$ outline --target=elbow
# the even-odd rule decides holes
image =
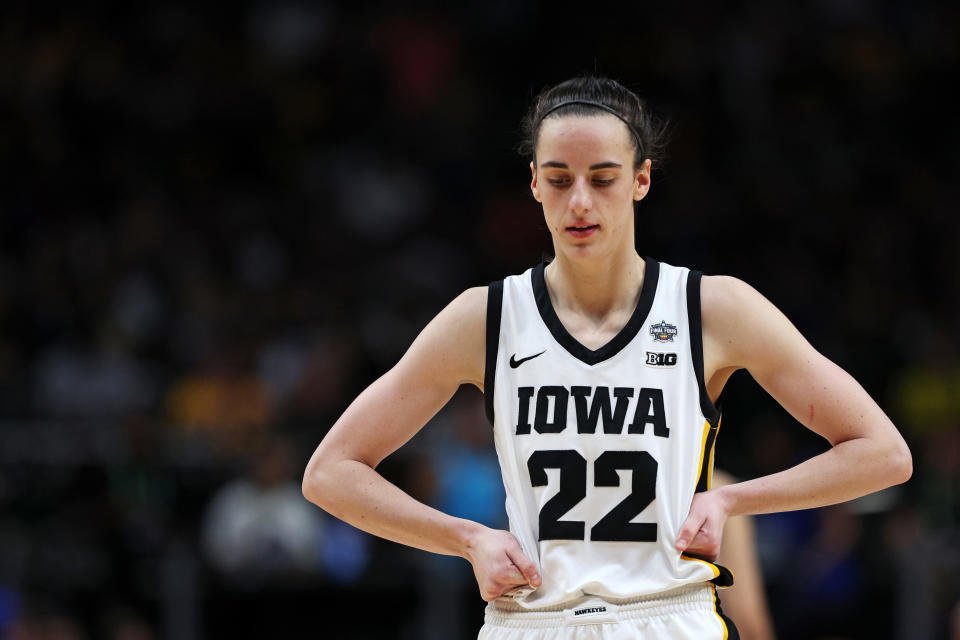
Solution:
[[[328,474],[328,468],[318,456],[314,456],[307,465],[304,474],[302,482],[302,493],[305,499],[324,509],[323,498],[328,492],[324,490]]]
[[[316,504],[318,493],[314,476],[312,472],[311,465],[308,465],[305,470],[302,482],[302,493],[305,499]]]
[[[913,469],[913,464],[912,455],[905,441],[902,445],[899,457],[898,469],[900,473],[900,478],[898,483],[903,483],[907,481],[912,477]]]
[[[304,474],[302,481],[302,494],[304,498],[311,502],[315,502],[314,497],[315,493],[313,487],[312,479],[310,473],[309,465]]]
[[[906,482],[912,477],[913,471],[913,464],[912,455],[908,446],[899,433],[889,456],[889,469],[891,474],[892,484],[900,484]]]

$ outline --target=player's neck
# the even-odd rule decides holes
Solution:
[[[598,320],[614,312],[632,313],[637,303],[645,273],[645,263],[632,249],[629,253],[620,253],[589,260],[571,260],[561,253],[546,267],[545,280],[549,294],[557,311],[567,310]]]

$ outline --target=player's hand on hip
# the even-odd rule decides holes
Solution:
[[[682,525],[675,544],[678,551],[690,555],[699,557],[714,562],[717,558],[720,551],[724,526],[728,515],[725,504],[717,490],[694,494],[688,516]]]
[[[539,587],[541,583],[539,571],[533,561],[524,554],[516,538],[508,531],[485,528],[474,539],[468,558],[473,567],[475,576],[483,599],[489,602],[517,587],[529,585],[533,587]]]

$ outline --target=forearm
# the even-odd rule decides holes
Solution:
[[[435,553],[468,557],[475,535],[483,526],[472,521],[447,515],[414,499],[365,463],[354,460],[340,460],[322,465],[311,465],[304,476],[303,491],[306,497],[332,515],[364,531],[389,540]]]
[[[829,450],[787,470],[751,480],[734,484],[716,490],[721,493],[728,515],[757,514],[813,508],[844,502],[905,481],[910,475],[909,453],[905,457],[901,449],[867,438],[856,438],[838,443]]]

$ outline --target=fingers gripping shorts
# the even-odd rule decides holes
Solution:
[[[661,594],[620,601],[611,601],[591,596],[582,598],[559,607],[536,610],[524,610],[505,599],[487,605],[484,623],[477,640],[711,640],[739,640],[739,633],[730,619],[722,614],[714,585],[707,583],[686,586]]]

